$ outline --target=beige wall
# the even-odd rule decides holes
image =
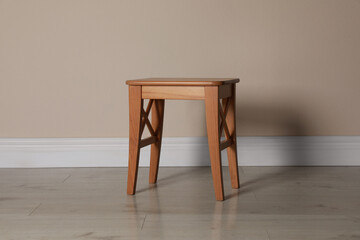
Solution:
[[[0,137],[126,137],[128,133],[128,101],[125,80],[152,76],[191,77],[240,77],[242,82],[238,85],[238,135],[360,135],[360,0],[265,0],[261,1],[221,0],[158,0],[146,1],[122,0],[114,1],[74,0],[68,1],[0,0]],[[205,116],[203,102],[183,101],[168,101],[166,105],[165,136],[205,136]]]

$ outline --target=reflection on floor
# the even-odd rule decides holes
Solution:
[[[136,196],[126,196],[127,168],[73,168],[51,169],[0,169],[0,239],[50,239],[91,239],[106,240],[129,239],[240,239],[272,240],[291,239],[360,239],[360,167],[239,167],[241,186],[239,190],[231,189],[228,169],[224,167],[224,183],[226,200],[222,202],[215,202],[210,168],[204,167],[187,168],[160,168],[158,185],[148,185],[148,168],[139,169],[138,190]]]

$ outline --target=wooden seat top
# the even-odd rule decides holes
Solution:
[[[239,82],[239,78],[144,78],[146,79],[142,79],[130,80],[126,81],[126,84],[131,85],[155,86],[217,86],[227,84],[231,84]]]

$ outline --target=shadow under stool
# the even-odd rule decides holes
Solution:
[[[127,193],[131,195],[135,194],[140,151],[141,148],[151,144],[150,166],[149,183],[156,183],[157,179],[161,146],[165,99],[192,100],[205,100],[207,131],[212,174],[216,200],[224,200],[221,158],[221,151],[227,148],[230,175],[232,188],[239,188],[238,163],[237,158],[235,102],[236,84],[240,80],[235,78],[149,78],[145,79],[129,80],[125,83],[129,85],[129,161],[128,172]],[[146,124],[151,136],[142,140],[141,137]],[[144,103],[144,99],[150,99],[145,110],[143,107]],[[223,131],[225,136],[225,140],[221,141]],[[148,117],[151,109],[151,123]]]

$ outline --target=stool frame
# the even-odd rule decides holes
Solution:
[[[158,84],[159,85],[145,85],[140,83],[139,85],[132,85],[131,80],[126,83],[129,84],[129,160],[128,171],[127,194],[135,195],[139,161],[140,149],[151,144],[149,183],[153,184],[157,182],[160,156],[163,127],[165,99],[205,100],[206,120],[208,140],[213,181],[216,200],[224,200],[223,179],[222,175],[221,154],[222,150],[227,149],[228,162],[232,188],[240,188],[239,180],[236,135],[236,83],[240,80],[236,79],[237,81],[219,85],[181,85],[183,86]],[[145,126],[148,128],[151,136],[142,140],[142,136]],[[148,104],[144,110],[144,99],[149,99]],[[224,131],[225,140],[221,141],[221,136]],[[151,123],[148,117],[151,110]]]

